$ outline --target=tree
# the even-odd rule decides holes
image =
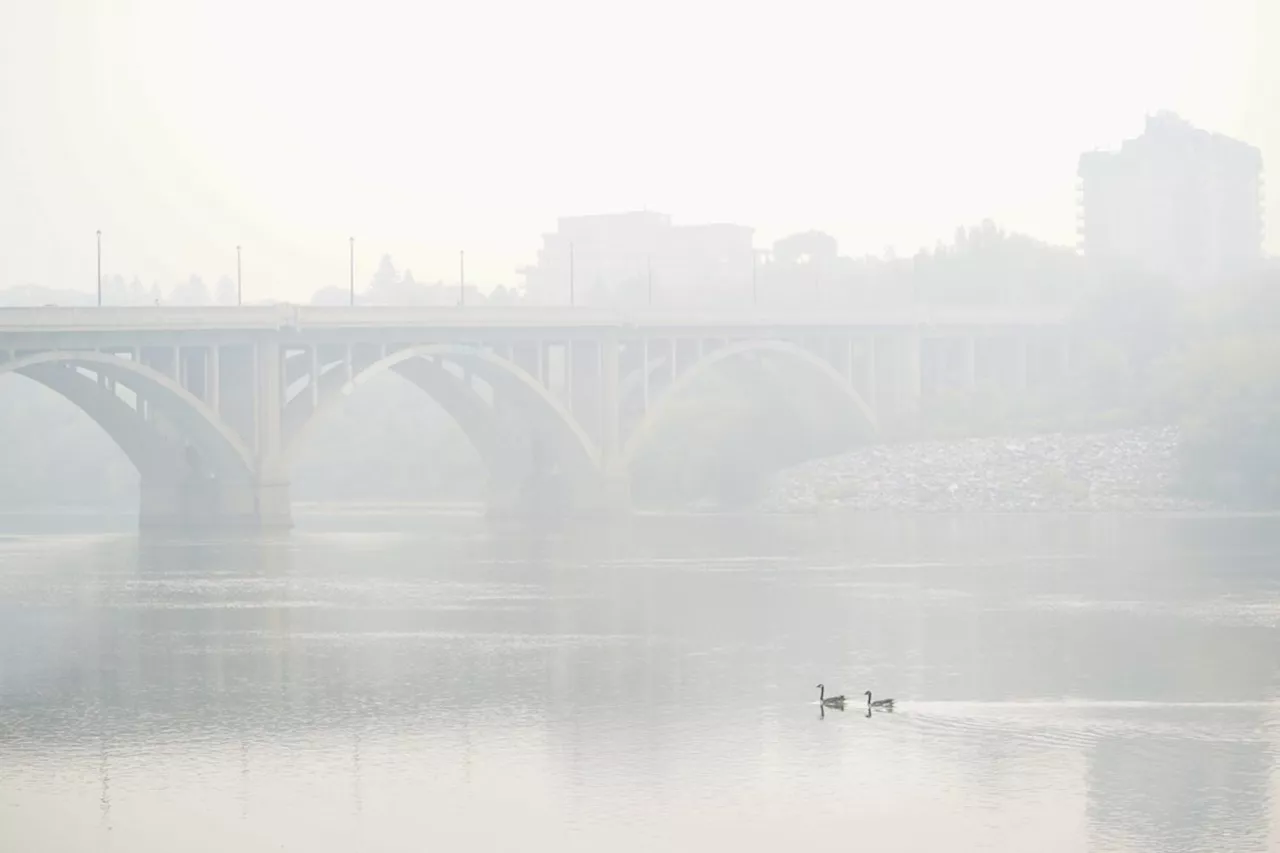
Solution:
[[[235,283],[229,276],[225,276],[220,277],[215,287],[215,298],[216,304],[226,306],[235,305],[237,302],[237,288]]]
[[[118,275],[104,276],[102,280],[102,301],[104,305],[130,305],[129,290],[122,275]]]
[[[503,285],[497,285],[488,295],[486,300],[488,304],[495,305],[513,305],[518,303],[518,292]]]
[[[918,253],[911,261],[913,291],[926,301],[937,303],[994,304],[1060,302],[1068,301],[1079,295],[1088,273],[1085,263],[1071,249],[1047,244],[1024,235],[1006,232],[989,219],[979,226],[957,229],[953,244]]]
[[[317,290],[310,299],[310,304],[320,306],[337,306],[348,305],[350,301],[350,294],[348,289],[334,286],[329,286]]]
[[[369,288],[370,294],[375,300],[382,301],[394,295],[400,278],[389,254],[384,254],[381,259],[379,265],[370,282]]]
[[[200,306],[209,305],[211,301],[209,290],[201,277],[193,274],[186,283],[175,286],[170,294],[169,300],[172,304],[190,306]]]
[[[1184,402],[1183,431],[1180,453],[1184,485],[1194,493],[1230,504],[1254,506],[1280,507],[1280,341],[1252,336],[1240,336],[1201,345],[1186,359],[1181,387]]]
[[[1280,507],[1280,276],[1261,276],[1188,300],[1179,318],[1178,334],[1187,343],[1177,362],[1172,397],[1184,430],[1180,450],[1183,484],[1191,493],[1236,505]]]

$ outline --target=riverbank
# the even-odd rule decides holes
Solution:
[[[779,473],[759,507],[770,512],[800,512],[827,509],[888,510],[935,512],[1130,511],[1199,511],[1220,509],[1212,503],[1190,499],[1176,494],[1178,428],[1150,427],[1083,434],[1062,433],[869,446],[849,453],[804,463]]]

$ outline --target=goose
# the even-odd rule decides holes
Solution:
[[[867,699],[867,707],[869,711],[872,709],[882,709],[892,711],[894,706],[894,699],[890,698],[877,700],[872,701],[872,694],[869,690],[864,692]]]
[[[830,697],[825,697],[825,686],[821,683],[816,686],[820,692],[820,705],[830,707],[843,709],[845,702],[845,696],[842,695]]]

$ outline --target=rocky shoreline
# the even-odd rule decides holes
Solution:
[[[786,470],[775,477],[759,509],[772,512],[800,512],[834,509],[929,512],[1166,511],[1211,510],[1218,507],[1175,494],[1177,427],[1151,427],[1082,434],[1059,433],[871,446],[837,456],[811,461]]]

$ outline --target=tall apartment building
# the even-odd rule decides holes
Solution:
[[[1249,144],[1196,128],[1174,114],[1163,112],[1147,118],[1143,135],[1123,142],[1120,150],[1083,153],[1079,162],[1080,191],[1079,235],[1084,256],[1108,267],[1134,269],[1162,276],[1182,284],[1208,283],[1256,268],[1262,260],[1264,201],[1261,152]]]
[[[674,226],[669,215],[647,211],[559,218],[556,232],[544,234],[536,263],[519,271],[524,275],[527,299],[536,304],[569,304],[571,281],[573,286],[572,300],[578,304],[643,304],[648,301],[651,283],[656,301],[666,306],[703,304],[721,299],[738,290],[749,297],[751,284],[753,228],[729,224]]]

